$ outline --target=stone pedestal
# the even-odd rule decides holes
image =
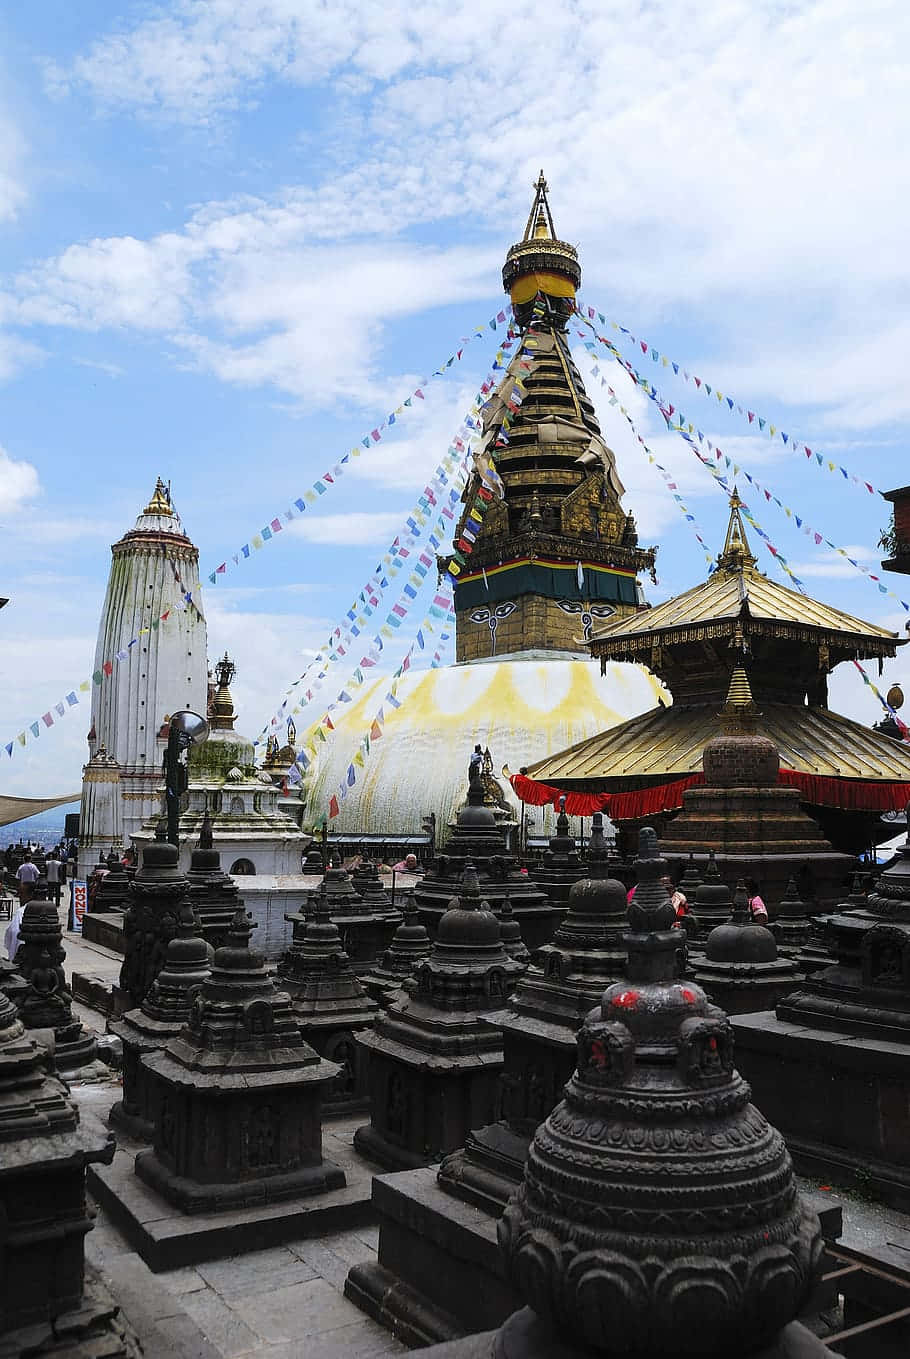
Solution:
[[[419,921],[417,910],[412,897],[403,904],[403,922],[396,930],[389,948],[382,954],[378,962],[362,979],[367,994],[383,1008],[387,1008],[407,980],[411,979],[417,966],[429,955],[431,948],[429,936],[425,927]]]
[[[546,894],[525,874],[519,871],[516,859],[509,854],[504,836],[492,809],[484,804],[484,788],[479,778],[474,778],[469,786],[467,803],[460,810],[442,852],[434,860],[429,870],[415,886],[414,895],[420,918],[432,937],[462,879],[466,865],[470,862],[476,869],[484,898],[497,912],[507,896],[520,927],[523,941],[532,953],[551,938],[562,912],[552,906]]]
[[[63,965],[65,958],[57,907],[39,895],[27,904],[23,913],[15,964],[26,985],[17,998],[20,1016],[25,1027],[30,1030],[52,1029],[54,1033],[55,1065],[62,1072],[69,1073],[93,1061],[96,1054],[96,1038],[85,1032],[81,1023],[72,1013],[72,993],[67,985]],[[39,891],[46,892],[46,886],[39,885]]]
[[[51,1320],[81,1304],[84,1275],[84,1236],[92,1227],[85,1196],[85,1172],[88,1162],[113,1159],[114,1142],[93,1119],[81,1120],[62,1083],[47,1071],[47,1055],[27,1032],[8,998],[0,996],[0,1220],[3,1224],[0,1278],[0,1335],[30,1324]]]
[[[120,988],[125,997],[124,1009],[139,1008],[164,964],[168,945],[176,933],[179,907],[187,896],[187,880],[179,870],[177,848],[163,840],[157,839],[143,847],[141,865],[130,886],[129,907],[124,918],[124,959],[120,975]]]
[[[738,1061],[761,1107],[779,1122],[798,1167],[841,1183],[854,1181],[901,1211],[910,1211],[910,841],[879,879],[863,904],[835,913],[824,922],[835,959],[778,1004],[775,1016],[742,1016],[734,1021]]]
[[[377,1018],[375,1030],[357,1037],[370,1054],[371,1122],[354,1135],[357,1150],[386,1168],[403,1169],[432,1163],[462,1144],[471,1126],[482,1126],[498,1116],[500,1075],[504,1059],[498,1029],[484,1022],[484,1017],[501,1008],[523,968],[508,957],[502,946],[499,923],[479,891],[476,871],[468,864],[460,893],[443,917],[430,957],[417,967],[414,982]]]
[[[154,1146],[136,1157],[136,1174],[143,1182],[183,1212],[191,1214],[269,1205],[344,1185],[343,1171],[322,1159],[320,1106],[324,1090],[337,1075],[338,1067],[318,1057],[303,1038],[291,1010],[290,998],[271,983],[262,958],[249,949],[250,925],[241,909],[236,916],[227,944],[216,952],[212,972],[194,1001],[189,1025],[160,1052],[141,1059],[159,1084],[156,1096]]]
[[[355,1041],[355,1035],[371,1029],[379,1010],[378,1004],[369,997],[352,969],[350,961],[342,946],[339,930],[328,915],[324,900],[305,924],[295,917],[293,943],[278,966],[278,982],[291,998],[293,1014],[304,1038],[318,1054],[337,1065],[339,1073],[325,1089],[324,1102],[326,1112],[342,1113],[367,1108],[369,1100],[366,1053]]]
[[[108,1031],[120,1037],[123,1047],[123,1098],[112,1107],[109,1122],[137,1140],[151,1142],[154,1136],[156,1083],[140,1059],[148,1054],[162,1050],[170,1039],[176,1037],[189,1021],[194,998],[210,973],[212,950],[201,936],[192,908],[185,902],[179,909],[177,935],[169,943],[164,965],[141,1006],[108,1023]]]

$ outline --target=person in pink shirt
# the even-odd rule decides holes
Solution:
[[[759,893],[759,886],[755,878],[750,878],[745,881],[748,894],[748,904],[751,918],[754,923],[764,925],[768,924],[768,912],[765,904]]]

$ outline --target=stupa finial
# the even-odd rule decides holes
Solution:
[[[535,184],[535,194],[522,241],[537,240],[556,240],[557,238],[547,194],[549,188],[542,168]]]
[[[735,485],[730,498],[730,515],[723,549],[717,559],[717,569],[736,571],[744,568],[757,565],[757,559],[751,551],[740,512],[743,504],[738,494],[738,490]]]
[[[147,515],[158,515],[171,516],[175,513],[171,502],[169,485],[166,485],[159,476],[151,497],[142,514]]]

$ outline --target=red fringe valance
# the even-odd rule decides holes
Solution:
[[[513,790],[522,802],[534,806],[552,805],[558,811],[560,799],[565,796],[567,815],[586,817],[597,811],[604,811],[615,821],[634,820],[681,808],[685,789],[704,783],[704,774],[698,773],[642,789],[623,793],[583,793],[566,791],[519,774],[510,777]],[[811,775],[781,768],[778,778],[780,784],[799,788],[806,803],[852,811],[902,811],[910,802],[910,782],[863,781]]]

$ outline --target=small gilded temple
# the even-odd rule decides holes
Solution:
[[[719,729],[719,718],[735,667],[747,668],[758,713],[757,732],[771,741],[780,754],[780,782],[800,788],[803,802],[838,851],[859,852],[871,843],[881,811],[901,809],[910,794],[910,746],[831,711],[827,704],[827,675],[843,661],[879,663],[894,656],[906,639],[768,579],[758,568],[744,529],[739,495],[733,490],[726,541],[708,580],[656,607],[610,621],[593,635],[589,648],[604,669],[620,661],[647,666],[673,696],[672,707],[661,706],[528,767],[528,780],[573,791],[611,795],[604,803],[614,820],[633,820],[678,810],[686,787],[702,782],[702,751]]]
[[[439,560],[455,570],[455,665],[405,674],[399,684],[400,711],[386,706],[384,736],[331,825],[337,832],[387,834],[420,827],[421,818],[434,811],[440,827],[450,822],[465,796],[467,756],[477,742],[490,750],[496,762],[520,765],[610,728],[656,701],[659,688],[643,669],[608,665],[600,678],[588,661],[587,643],[600,623],[632,617],[645,604],[639,577],[654,569],[655,549],[639,545],[634,518],[623,507],[624,487],[569,348],[567,327],[582,274],[575,247],[557,237],[545,179],[540,174],[523,238],[508,249],[502,277],[515,314],[509,336],[502,344],[502,380],[489,389],[451,554]],[[347,706],[307,785],[308,805],[320,815],[342,782],[364,731],[369,729],[390,681],[387,675],[364,687],[358,701]],[[487,506],[479,524],[474,506],[480,491]],[[507,437],[502,429],[505,412],[511,419]]]

